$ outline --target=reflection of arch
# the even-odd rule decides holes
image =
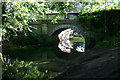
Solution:
[[[85,44],[87,47],[91,44],[90,43],[91,32],[88,31],[84,29],[83,28],[82,26],[78,25],[64,24],[60,24],[62,25],[57,25],[51,30],[49,34],[51,36],[52,34],[53,36],[55,32],[56,35],[57,30],[59,32],[64,30],[68,28],[70,28],[80,33],[85,39]],[[54,39],[58,39],[57,35],[56,38],[54,35]]]
[[[54,27],[50,33],[50,35],[51,35],[57,31],[57,30],[62,29],[70,28],[78,32],[83,35],[84,38],[88,37],[87,33],[88,34],[84,29],[79,26],[79,27],[76,25],[63,24],[61,25],[59,25],[55,26],[55,29]]]

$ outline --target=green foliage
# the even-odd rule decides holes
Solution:
[[[45,45],[49,46],[55,43],[53,42],[56,41],[49,36],[45,34],[37,34],[36,32],[32,31],[31,33],[27,33],[27,36],[23,35],[25,34],[20,34],[20,35],[16,37],[10,38],[10,42],[15,45],[18,46],[25,46],[32,45],[36,45],[40,44],[41,46],[45,46]]]
[[[54,11],[57,12],[55,11],[60,12],[55,15],[57,16],[54,16],[53,20],[50,22],[55,23],[57,23],[57,19],[60,18],[60,14],[61,16],[66,15],[67,15],[66,12],[71,12],[73,9],[73,4],[72,3],[74,2],[52,2],[48,4],[46,3],[49,7],[51,11],[52,10],[53,13]]]
[[[53,2],[49,3],[46,3],[50,9],[50,10],[59,12],[63,14],[65,12],[69,12],[73,10],[73,6],[72,3],[74,2]]]
[[[70,44],[73,48],[74,49],[80,52],[84,51],[83,52],[85,51],[82,49],[85,49],[85,38],[79,33],[73,30],[70,35],[69,38]],[[81,48],[82,47],[84,48]]]
[[[109,10],[111,11],[106,11],[106,13],[105,15],[105,11],[95,12],[90,14],[86,14],[82,16],[79,17],[79,19],[81,23],[82,26],[86,29],[92,32],[95,32],[95,36],[97,32],[98,35],[99,34],[103,34],[108,36],[112,36],[118,33],[119,31],[119,24],[120,26],[119,22],[119,18],[116,17],[119,17],[119,13],[120,11],[118,10]],[[107,28],[107,32],[105,32],[105,25]]]
[[[98,49],[102,49],[111,47],[120,45],[120,37],[116,36],[114,36],[106,40],[101,41],[101,42],[94,46],[94,48]]]
[[[9,57],[7,61],[5,59],[4,62],[2,65],[3,65],[2,70],[3,79],[7,79],[6,78],[11,80],[14,79],[19,80],[19,79],[23,80],[28,79],[39,79],[37,80],[41,79],[45,79],[46,78],[45,73],[39,71],[37,67],[38,66],[34,66],[33,67],[32,62],[19,61],[18,59],[14,60],[11,60]]]
[[[54,16],[52,21],[50,22],[55,23],[59,23],[57,21],[58,17],[59,19],[60,17],[58,13],[56,16]]]
[[[27,36],[28,31],[29,32],[33,32],[32,31],[34,27],[30,26],[29,24],[32,22],[34,22],[41,18],[46,12],[49,8],[49,13],[51,9],[53,11],[55,10],[59,12],[59,14],[58,14],[54,17],[52,21],[53,23],[57,23],[57,18],[59,18],[59,15],[64,15],[65,10],[66,11],[68,11],[72,10],[72,6],[71,2],[69,5],[65,5],[68,3],[64,2],[44,2],[46,3],[40,2],[3,2],[3,12],[2,27],[2,32],[3,40],[9,40],[9,38],[12,38],[21,34],[21,33],[25,33],[23,35]],[[41,5],[44,4],[44,6]]]
[[[119,9],[118,1],[116,2],[106,2],[106,3],[102,1],[98,1],[100,2],[80,2],[81,7],[79,15],[82,15],[86,13],[90,13],[102,11],[106,9],[107,10],[114,10]]]
[[[73,42],[85,42],[85,41],[84,37],[70,37],[70,41]]]
[[[81,37],[72,37],[70,36],[69,40],[70,38],[70,45],[75,48],[78,46],[82,46],[83,43],[85,43],[85,40],[83,36]]]
[[[68,15],[64,12],[71,12],[77,9],[76,8],[73,4],[75,2],[44,2],[44,6],[42,6],[43,2],[3,2],[3,15],[2,32],[3,40],[9,40],[14,39],[17,43],[21,42],[22,44],[26,43],[24,44],[34,43],[35,41],[35,44],[39,42],[39,39],[43,37],[39,37],[35,35],[33,31],[34,29],[35,28],[29,25],[32,22],[34,22],[41,18],[46,12],[46,11],[50,12],[54,12],[55,11],[60,12],[53,18],[54,19],[50,22],[57,23],[57,19],[60,18],[60,15]],[[106,24],[103,21],[105,15],[104,15],[100,13],[100,15],[96,14],[98,15],[88,16],[89,15],[82,17],[84,16],[78,16],[81,18],[82,22],[85,21],[83,22],[89,21],[86,23],[80,23],[86,25],[86,29],[91,31],[90,26],[88,28],[88,25],[90,25],[92,26],[91,28],[95,28],[96,30],[95,34],[96,33],[101,30],[102,34],[104,32],[104,28],[99,28],[104,25]],[[104,7],[105,3],[103,2],[80,2],[81,6],[80,13],[79,15],[84,15],[82,14],[88,13],[92,14],[94,12],[101,12],[101,10],[104,10],[105,6]],[[114,9],[118,9],[118,5],[112,2],[111,4],[107,3],[106,9],[109,10]],[[111,29],[109,29],[110,32],[108,34],[112,31],[113,33],[113,27],[109,27],[112,25],[107,23],[107,26]],[[45,38],[43,39],[41,39],[41,43],[44,42]],[[118,30],[118,25],[115,31],[113,34]],[[116,25],[116,23],[111,24],[114,26]],[[112,21],[111,19],[107,19],[107,20],[111,20],[110,24]],[[97,25],[98,26],[93,26],[95,25]],[[29,40],[31,39],[33,39],[34,40]],[[31,42],[26,41],[28,40]],[[115,17],[110,17],[113,18]],[[37,38],[32,38],[35,37]],[[101,25],[98,25],[99,24]]]
[[[17,36],[17,35],[22,33],[20,32],[24,32],[25,35],[26,33],[27,32],[32,32],[32,28],[34,28],[28,24],[35,21],[41,17],[43,17],[40,15],[43,15],[45,11],[45,8],[41,7],[40,4],[42,3],[34,2],[3,2],[3,18],[2,22],[3,20],[2,25],[3,23],[2,28],[3,33],[2,31],[3,40],[8,39],[11,37]]]
[[[105,43],[106,45],[107,48],[107,44],[108,45],[110,46],[114,44],[110,42],[105,42],[104,41],[104,40],[108,40],[108,39],[112,40],[110,39],[115,37],[114,36],[118,36],[120,28],[119,26],[120,26],[119,20],[120,20],[119,16],[120,10],[108,10],[110,11],[106,10],[108,11],[102,11],[86,14],[85,14],[79,17],[79,18],[81,25],[82,26],[87,30],[91,32],[92,33],[91,37],[92,36],[90,45],[91,45],[92,48],[95,44],[100,44],[100,46],[103,42],[103,44]],[[113,40],[113,42],[116,41],[116,40]],[[105,47],[105,45],[103,46],[100,47]],[[118,42],[115,43],[117,43],[120,42],[119,40]],[[118,37],[114,38],[116,39]],[[111,43],[109,44],[107,43]]]

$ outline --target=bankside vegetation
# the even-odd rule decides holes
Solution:
[[[18,49],[27,49],[26,46],[31,45],[41,44],[46,45],[49,43],[51,47],[53,41],[55,40],[51,39],[48,35],[36,35],[38,34],[33,31],[37,29],[30,25],[30,23],[35,22],[41,18],[43,18],[44,15],[49,12],[58,12],[51,22],[55,24],[56,22],[57,24],[57,19],[60,18],[60,15],[67,15],[67,12],[75,12],[75,11],[79,12],[79,18],[81,25],[82,26],[87,30],[92,32],[91,44],[90,44],[89,48],[93,48],[93,47],[98,49],[102,48],[106,48],[119,45],[120,43],[120,35],[119,37],[120,31],[120,22],[119,24],[120,18],[119,13],[120,13],[119,9],[118,0],[115,1],[117,2],[101,2],[103,1],[95,2],[3,2],[2,5],[2,26],[1,24],[2,29],[2,33],[3,41],[2,39],[3,45],[3,50],[7,50],[5,47],[4,49],[4,43],[12,43],[15,45],[19,46]],[[25,79],[45,79],[43,80],[48,79],[56,77],[59,73],[55,72],[56,73],[46,71],[42,71],[36,67],[36,63],[28,61],[19,60],[14,58],[13,59],[8,55],[3,55],[3,73],[2,71],[3,78],[14,79],[15,79],[19,80],[20,78],[24,80]],[[15,47],[12,47],[11,50],[8,49],[9,52],[17,50]],[[79,39],[83,41],[83,38]],[[13,57],[14,57],[13,53],[11,52]],[[73,39],[77,39],[78,41],[77,37]]]

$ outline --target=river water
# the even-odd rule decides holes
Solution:
[[[57,46],[58,45],[54,46],[56,45],[48,46],[43,46],[37,45],[35,46],[30,46],[18,48],[19,47],[15,48],[16,47],[8,49],[7,49],[3,51],[3,55],[4,54],[8,55],[8,53],[10,57],[14,59],[18,58],[20,60],[29,61],[33,61],[35,65],[37,65],[39,69],[43,70],[44,71],[46,70],[54,72],[63,72],[70,66],[75,63],[74,61],[78,58],[76,57],[82,56],[80,55],[84,53],[79,53],[76,51],[72,51],[72,53],[66,53],[61,51]]]
[[[77,35],[77,37],[75,34],[71,35],[73,37],[71,38],[72,44],[71,42],[72,46],[76,49],[71,48],[70,51],[71,52],[65,51],[64,52],[58,44],[64,45],[61,43],[66,43],[67,40],[66,39],[67,35],[70,36],[70,33],[66,33],[66,35],[64,33],[60,38],[59,36],[60,42],[62,37],[63,39],[61,40],[65,40],[59,43],[55,43],[54,45],[35,45],[31,46],[17,47],[12,47],[8,49],[3,49],[3,54],[8,55],[11,59],[15,60],[14,59],[18,58],[18,60],[31,61],[33,62],[33,65],[38,66],[38,69],[43,72],[52,72],[49,74],[53,73],[51,74],[55,73],[52,78],[59,74],[63,72],[72,65],[74,64],[76,59],[83,54],[85,53],[81,51],[80,52],[81,48],[80,49],[79,51],[78,48],[80,47],[76,47],[81,45],[79,44],[82,38]],[[66,45],[63,46],[70,46],[70,42],[69,45],[64,44]],[[66,49],[68,48],[64,47],[62,48]],[[69,37],[67,38],[68,40],[69,38]],[[84,44],[84,41],[83,42]]]

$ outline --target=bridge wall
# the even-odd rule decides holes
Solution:
[[[62,25],[66,24],[73,25],[79,25],[79,20],[77,15],[79,14],[77,13],[68,13],[68,15],[60,16],[60,19],[59,17],[57,22],[59,22],[54,24],[51,22],[51,21],[56,14],[57,13],[50,13],[46,15],[45,15],[38,20],[37,22],[32,23],[30,24],[36,28],[35,32],[39,33],[40,34],[46,34],[51,35],[54,28],[58,26],[59,24],[59,26]]]
[[[51,21],[55,15],[56,14],[48,14],[46,15],[42,18],[38,20],[38,21],[31,24],[33,26],[36,28],[35,32],[39,34],[37,35],[42,34],[46,34],[50,36],[58,30],[64,28],[71,28],[76,31],[82,34],[86,41],[86,44],[89,45],[89,43],[90,39],[87,37],[90,37],[90,32],[87,31],[82,27],[80,22],[78,18],[78,13],[72,13],[74,14],[70,13],[67,17],[65,16],[60,16],[60,17],[57,22],[59,22],[54,24],[51,22]]]

